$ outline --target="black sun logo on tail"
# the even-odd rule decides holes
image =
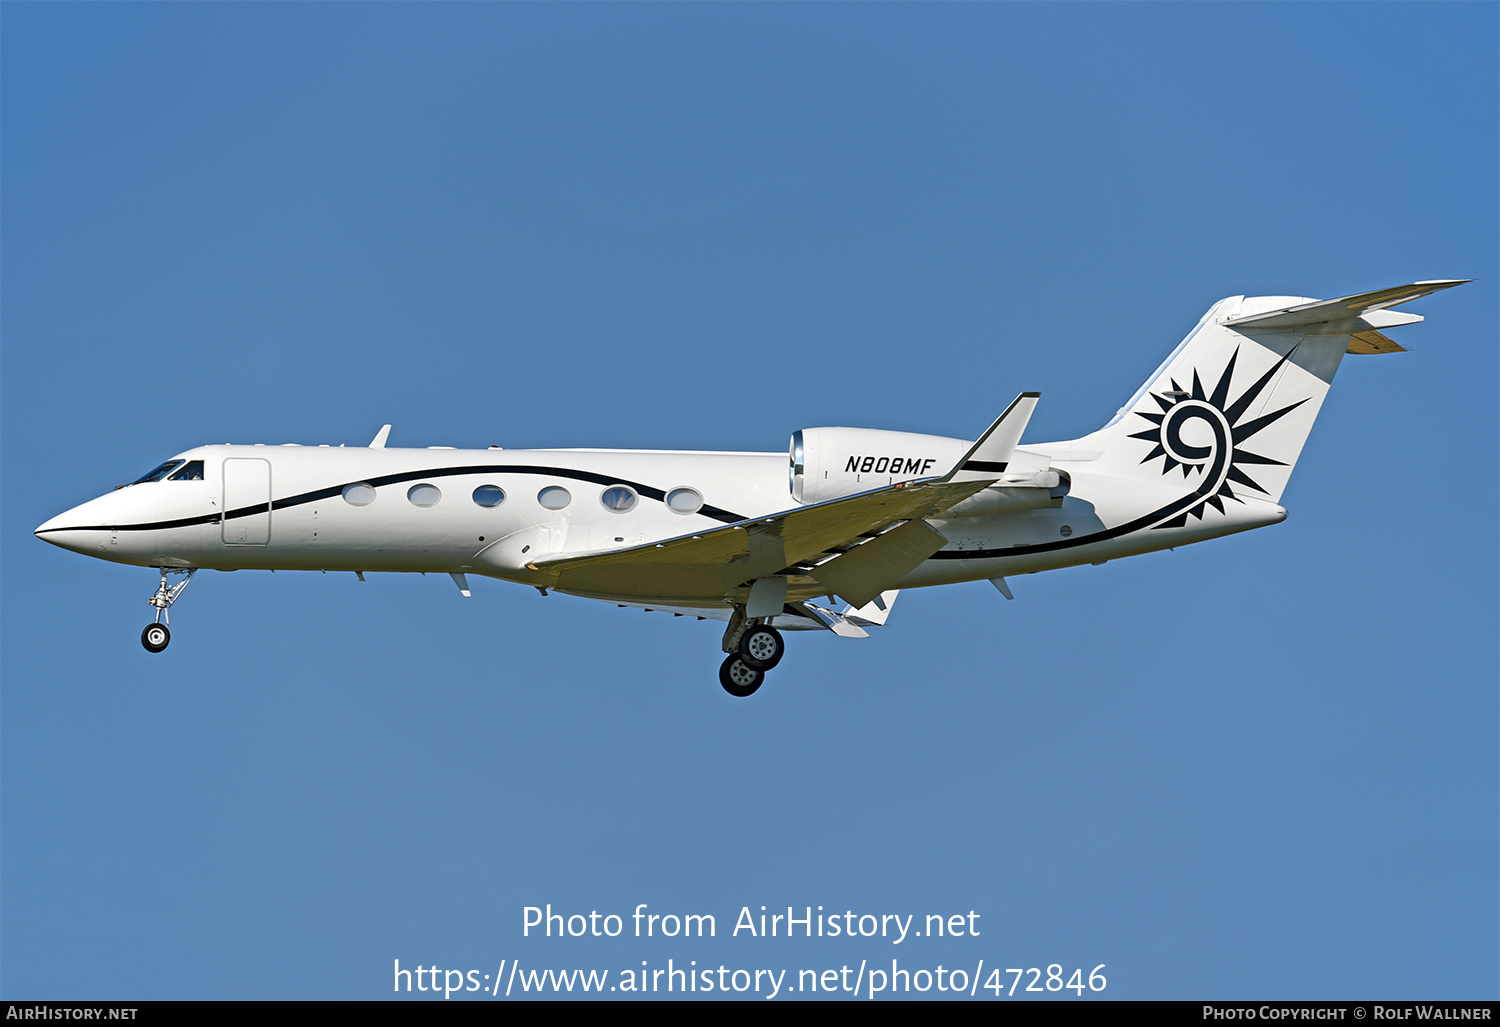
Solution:
[[[1290,351],[1231,404],[1228,395],[1238,354],[1236,349],[1211,393],[1206,392],[1195,368],[1190,392],[1171,379],[1171,390],[1150,395],[1161,408],[1161,412],[1133,412],[1156,426],[1128,437],[1154,443],[1153,449],[1140,462],[1144,464],[1157,457],[1164,458],[1163,475],[1180,466],[1184,479],[1196,473],[1201,477],[1193,494],[1202,498],[1175,517],[1154,527],[1184,527],[1189,515],[1200,520],[1207,505],[1224,513],[1223,499],[1240,502],[1231,486],[1231,481],[1262,492],[1267,491],[1242,469],[1242,465],[1256,464],[1285,466],[1285,462],[1253,453],[1240,445],[1303,403],[1305,399],[1241,424],[1241,419],[1291,356]]]

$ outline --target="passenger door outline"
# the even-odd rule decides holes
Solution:
[[[227,545],[246,546],[264,546],[269,543],[271,504],[271,468],[269,460],[262,458],[226,458],[223,463],[223,500],[221,520],[223,542]],[[247,508],[256,508],[251,512],[244,512],[236,516],[232,515]]]

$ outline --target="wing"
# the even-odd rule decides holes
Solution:
[[[557,590],[598,598],[660,600],[662,604],[689,607],[744,603],[756,578],[787,577],[789,604],[834,592],[857,607],[864,605],[947,542],[920,519],[925,515],[952,506],[992,483],[988,480],[955,482],[932,479],[897,484],[823,503],[800,507],[665,541],[604,553],[553,557],[528,564],[529,569],[549,577]]]

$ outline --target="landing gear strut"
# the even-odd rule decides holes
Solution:
[[[770,618],[748,618],[742,606],[736,608],[727,628],[722,645],[723,651],[729,654],[721,666],[719,675],[721,684],[728,693],[738,698],[747,697],[755,692],[763,682],[765,673],[778,665],[784,655],[785,648],[781,633],[768,623]]]
[[[147,602],[157,609],[155,621],[143,630],[141,637],[143,647],[154,654],[164,650],[170,642],[169,619],[168,611],[192,578],[196,569],[182,569],[161,567],[160,571],[161,579],[157,592]],[[183,575],[182,580],[173,585],[169,580],[169,575]]]

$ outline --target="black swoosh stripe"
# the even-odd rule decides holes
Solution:
[[[940,550],[928,559],[965,560],[990,559],[1002,557],[1027,555],[1062,550],[1117,538],[1148,526],[1157,521],[1182,513],[1202,501],[1202,496],[1195,492],[1153,512],[1121,525],[1088,535],[1067,538],[1039,544],[998,549],[980,550]]]
[[[389,485],[426,478],[474,474],[520,473],[557,476],[604,485],[621,484],[628,485],[647,498],[664,501],[666,491],[644,484],[575,469],[513,465],[471,465],[385,475],[351,482],[272,501],[271,509],[283,509],[339,495],[348,484]],[[1064,550],[1120,537],[1187,510],[1202,500],[1197,492],[1122,525],[1092,534],[1030,545],[986,550],[940,550],[928,558],[935,560],[978,560],[1027,555]],[[49,530],[99,530],[122,531],[158,530],[219,522],[218,513],[201,516],[141,524],[76,526]],[[748,519],[741,515],[706,504],[698,512],[726,524]],[[264,508],[258,505],[227,512],[225,519],[260,514]]]
[[[398,473],[366,478],[271,501],[270,510],[281,510],[337,496],[350,484],[366,484],[377,487],[430,478],[464,475],[533,474],[567,478],[603,485],[627,485],[646,498],[664,502],[666,494],[664,490],[641,483],[581,470],[523,465],[469,465]],[[126,531],[161,530],[220,522],[220,513],[138,524],[73,526],[48,530],[93,530]],[[706,504],[696,512],[727,524],[748,519],[739,514]],[[223,516],[224,520],[264,513],[268,507],[260,504],[228,511]]]

